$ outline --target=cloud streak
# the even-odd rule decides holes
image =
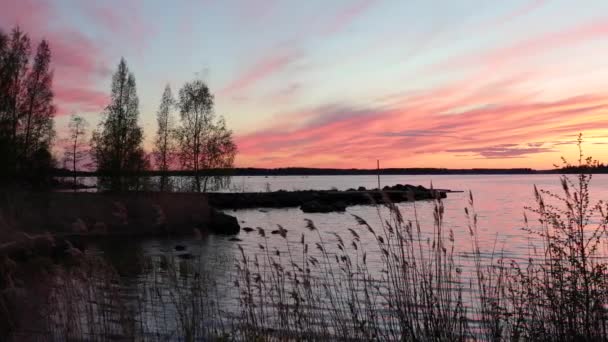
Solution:
[[[300,55],[294,51],[289,51],[267,56],[266,56],[250,66],[239,75],[222,88],[218,93],[223,96],[237,94],[246,90],[263,81],[268,78],[273,76],[283,71],[297,60]]]
[[[472,153],[486,159],[522,158],[534,154],[553,152],[558,151],[554,149],[546,147],[526,147],[512,146],[515,144],[505,144],[501,145],[475,148],[451,149],[446,150],[446,152],[455,153]]]
[[[99,82],[110,78],[112,67],[107,64],[108,59],[107,46],[98,37],[84,33],[77,27],[70,26],[58,7],[60,3],[47,0],[0,0],[0,22],[6,25],[1,29],[10,29],[17,24],[31,36],[32,44],[36,44],[42,39],[47,39],[51,48],[54,77],[55,99],[58,106],[57,116],[77,112],[99,112],[105,107],[108,96],[98,89]],[[120,2],[120,8],[108,3],[78,2],[73,6],[74,10],[84,14],[94,28],[114,37],[118,36],[129,41],[129,46],[134,46],[141,51],[144,47],[151,30],[145,25],[139,13],[139,9],[143,4],[138,0],[126,0]]]
[[[140,14],[142,8],[146,4],[140,0],[107,0],[102,3],[90,1],[84,1],[79,3],[82,11],[93,23],[96,28],[113,37],[120,36],[121,40],[130,42],[127,47],[134,50],[141,55],[151,39],[155,35],[156,29],[152,26],[147,24],[144,19]]]
[[[322,34],[332,35],[343,31],[348,28],[350,24],[373,6],[379,0],[358,0],[350,5],[341,9],[340,11],[336,13],[332,19],[321,31]]]
[[[518,42],[505,47],[498,48],[493,51],[478,53],[458,58],[443,64],[442,69],[449,68],[476,67],[481,66],[492,67],[496,67],[533,56],[541,54],[545,54],[553,50],[564,47],[600,39],[605,39],[608,35],[608,18],[603,18],[591,22],[587,22],[565,29],[545,34]]]
[[[0,0],[0,21],[8,25],[2,29],[10,29],[17,24],[31,36],[33,48],[43,38],[49,40],[52,56],[52,66],[54,73],[55,100],[58,106],[57,115],[63,115],[75,111],[98,111],[106,105],[101,106],[100,100],[103,96],[96,90],[95,81],[108,76],[109,70],[104,63],[104,55],[102,49],[93,40],[76,30],[56,24],[59,20],[59,14],[52,2],[44,0],[30,0],[14,1]]]
[[[543,6],[549,1],[545,0],[532,0],[520,7],[519,7],[503,16],[481,25],[477,30],[490,30],[504,25],[514,21],[531,13],[537,10]]]
[[[344,105],[332,105],[294,112],[284,120],[303,123],[298,128],[272,127],[250,135],[238,136],[240,151],[239,162],[247,165],[270,166],[293,165],[310,165],[311,160],[319,166],[344,167],[363,166],[371,160],[380,159],[385,160],[385,165],[396,166],[409,166],[422,155],[443,156],[444,160],[434,165],[417,165],[422,166],[444,166],[445,158],[454,158],[465,153],[485,159],[516,158],[525,160],[532,155],[545,155],[559,151],[558,146],[570,143],[560,139],[565,136],[608,126],[608,120],[604,117],[608,109],[608,94],[588,94],[547,101],[510,101],[513,97],[508,90],[514,81],[493,83],[503,88],[494,88],[494,94],[488,94],[478,89],[471,89],[463,94],[445,87],[434,89],[422,94],[407,95],[393,106],[356,107]],[[491,95],[492,105],[481,105],[486,95]],[[256,157],[261,155],[272,158],[258,163]],[[441,101],[426,101],[448,93]],[[467,108],[450,113],[450,108]]]

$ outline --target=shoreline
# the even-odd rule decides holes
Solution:
[[[586,169],[583,170],[576,167],[564,169],[543,169],[521,168],[482,168],[460,169],[434,168],[392,168],[370,169],[358,169],[354,168],[346,169],[321,168],[290,167],[269,169],[265,168],[245,168],[219,169],[213,169],[201,170],[197,173],[201,176],[223,176],[227,177],[234,176],[333,176],[360,175],[379,176],[398,175],[516,175],[551,174],[576,174],[582,171],[594,174],[604,174],[608,173],[608,167],[601,167]],[[176,170],[165,172],[155,170],[151,170],[135,174],[128,174],[131,176],[195,176],[194,172],[182,170]],[[67,178],[75,176],[71,170],[57,169],[52,174],[54,177]],[[81,177],[94,177],[103,176],[102,173],[86,171],[77,171],[76,176]]]

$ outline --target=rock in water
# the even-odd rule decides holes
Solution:
[[[215,209],[211,209],[209,220],[209,228],[211,232],[218,234],[233,235],[238,234],[240,230],[240,226],[237,219],[233,216],[229,215]]]

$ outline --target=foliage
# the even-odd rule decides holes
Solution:
[[[18,27],[13,29],[9,37],[0,30],[0,158],[3,162],[0,167],[0,181],[5,182],[23,181],[30,185],[39,187],[49,185],[48,174],[54,163],[50,153],[50,148],[54,135],[53,117],[56,109],[53,103],[53,94],[52,87],[53,73],[51,69],[51,51],[47,40],[42,40],[38,45],[33,59],[31,59],[30,37]]]
[[[208,87],[202,80],[195,80],[185,84],[179,91],[179,103],[181,126],[177,129],[176,134],[179,146],[179,153],[182,169],[194,171],[194,179],[193,190],[200,192],[208,191],[208,185],[217,186],[224,185],[226,178],[217,176],[213,177],[200,175],[199,171],[207,169],[223,169],[232,168],[236,151],[236,146],[232,139],[232,132],[227,128],[223,117],[216,118],[213,108],[214,102]]]
[[[129,70],[124,58],[122,58],[112,78],[111,95],[111,103],[105,108],[104,116],[94,133],[91,142],[94,159],[97,165],[97,170],[104,175],[99,180],[101,188],[113,191],[123,191],[132,189],[137,186],[138,181],[136,176],[137,171],[146,170],[148,162],[142,146],[143,138],[142,128],[138,125],[139,109],[139,101],[136,90],[136,83],[134,75]]]
[[[305,226],[318,237],[309,242],[303,233],[298,246],[290,247],[286,230],[280,226],[277,235],[285,240],[286,251],[270,250],[266,230],[257,228],[265,242],[260,245],[260,255],[248,256],[242,248],[238,270],[240,277],[237,284],[240,291],[241,317],[245,328],[238,332],[246,340],[265,337],[281,340],[296,336],[308,339],[408,341],[426,340],[447,341],[466,341],[470,336],[460,281],[460,270],[455,263],[453,234],[443,227],[443,203],[437,199],[434,206],[434,229],[428,237],[422,230],[416,213],[411,221],[404,220],[400,208],[391,204],[387,205],[387,213],[382,214],[381,227],[373,227],[361,217],[354,216],[359,228],[349,230],[348,237],[333,232],[331,241],[327,241],[312,221],[308,220]],[[380,255],[378,262],[370,263],[367,253],[372,251],[364,247],[363,237],[370,235]]]
[[[175,105],[170,86],[167,85],[163,93],[157,116],[158,129],[155,144],[154,156],[157,169],[162,172],[159,187],[160,191],[165,191],[169,186],[169,179],[166,173],[169,169],[172,162],[175,151],[175,145],[173,140],[174,126],[172,111]]]
[[[608,317],[605,306],[608,301],[608,265],[606,261],[606,229],[608,225],[608,207],[605,201],[591,203],[591,170],[597,163],[591,158],[584,158],[582,150],[582,136],[578,136],[579,153],[578,163],[574,167],[563,158],[564,170],[578,170],[578,175],[560,175],[561,193],[534,188],[536,207],[526,207],[527,211],[538,218],[537,224],[531,224],[525,215],[526,230],[531,236],[527,262],[496,256],[493,250],[488,260],[482,260],[476,242],[473,247],[476,255],[476,289],[479,293],[478,312],[485,338],[492,341],[515,340],[558,341],[596,341],[608,339]],[[477,227],[477,215],[468,208],[471,234],[475,234]],[[472,207],[472,195],[469,201]]]

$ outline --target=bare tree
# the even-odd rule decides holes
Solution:
[[[160,183],[160,191],[165,191],[169,185],[167,173],[174,154],[173,131],[174,133],[172,112],[175,105],[170,86],[167,85],[163,93],[157,116],[158,129],[155,144],[154,157],[157,168],[161,172]]]
[[[179,155],[183,169],[194,171],[194,190],[206,193],[210,178],[219,181],[223,177],[212,177],[208,173],[202,174],[202,170],[232,168],[236,151],[236,146],[232,140],[232,132],[226,128],[223,118],[216,119],[213,107],[213,96],[205,83],[201,79],[186,83],[179,91],[179,104],[181,125],[176,131],[179,147]],[[214,182],[215,186],[222,182]]]
[[[65,146],[64,157],[64,162],[69,163],[73,174],[73,181],[74,189],[76,189],[77,181],[77,174],[81,163],[87,155],[85,139],[86,137],[88,124],[86,120],[80,116],[76,115],[72,115],[68,126],[69,130],[69,145]]]

